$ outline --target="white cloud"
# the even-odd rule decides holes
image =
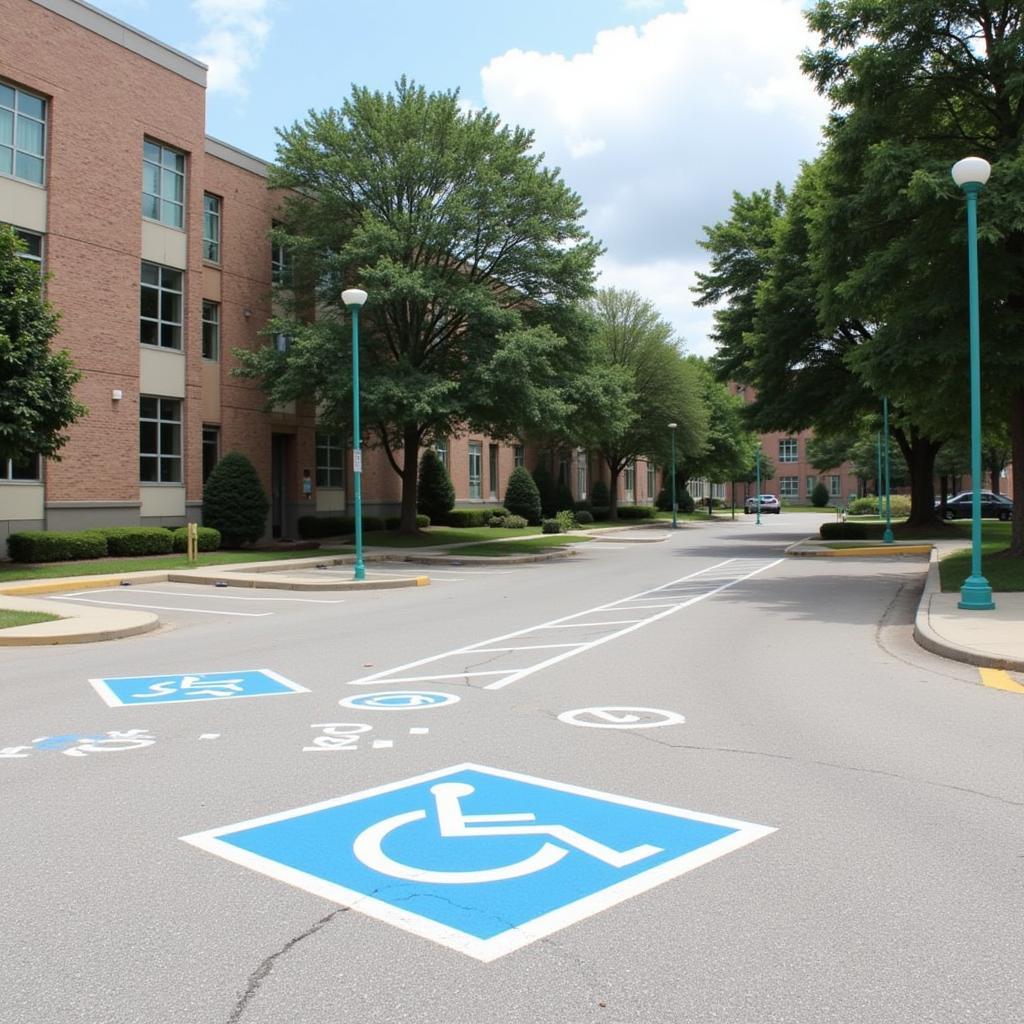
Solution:
[[[567,182],[580,193],[589,209],[588,225],[609,249],[602,263],[602,283],[633,288],[656,302],[694,351],[706,352],[710,310],[694,310],[688,288],[707,258],[697,245],[703,227],[727,216],[733,190],[744,192],[795,179],[801,160],[814,158],[828,107],[799,70],[797,55],[816,41],[802,20],[802,0],[689,0],[685,9],[654,15],[639,27],[627,26],[599,32],[590,51],[571,55],[511,50],[491,60],[481,71],[484,101],[507,121],[533,128],[548,165],[560,165]]]
[[[197,47],[197,57],[209,66],[207,90],[245,97],[249,91],[244,78],[257,64],[269,34],[271,23],[269,16],[270,0],[192,0],[191,5],[205,31]]]

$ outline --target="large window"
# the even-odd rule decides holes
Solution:
[[[482,498],[482,442],[469,442],[469,499],[478,499]]]
[[[272,239],[271,244],[271,272],[272,282],[278,285],[287,286],[290,278],[290,256],[284,245]],[[277,229],[282,225],[273,221],[272,228]]]
[[[625,467],[623,475],[624,480],[625,501],[635,501],[635,488],[636,468],[635,461],[630,461]]]
[[[794,498],[798,497],[798,486],[799,478],[796,476],[783,476],[779,478],[780,490],[780,498]]]
[[[830,475],[829,480],[829,493],[831,497],[837,497],[841,496],[841,475]]]
[[[794,463],[798,461],[798,438],[785,438],[779,440],[779,461],[783,463]]]
[[[582,501],[587,498],[587,464],[585,454],[578,454],[576,468],[576,495],[578,500]]]
[[[43,257],[43,236],[37,233],[31,232],[18,228],[14,228],[15,235],[25,244],[26,248],[17,254],[22,258],[37,263],[41,269]]]
[[[203,259],[216,263],[220,263],[221,221],[221,198],[210,194],[204,194],[203,249]]]
[[[514,467],[520,467],[525,465],[525,447],[521,444],[517,444],[513,446]]]
[[[140,395],[140,480],[144,483],[180,483],[182,479],[182,433],[181,400]]]
[[[4,460],[0,458],[0,481],[38,481],[40,477],[40,459],[36,456],[32,456],[18,460],[10,459]]]
[[[141,269],[140,310],[140,343],[173,349],[182,349],[182,272],[143,261]]]
[[[144,145],[142,213],[144,217],[176,228],[184,228],[185,176],[185,154],[146,138]]]
[[[806,493],[807,497],[811,497],[817,484],[817,477],[809,474],[806,478]]]
[[[202,357],[209,360],[219,360],[220,324],[220,304],[212,301],[204,300],[202,306]]]
[[[647,497],[652,500],[656,495],[656,479],[655,466],[652,461],[648,461],[646,468],[646,477]]]
[[[205,483],[219,459],[220,443],[220,431],[219,427],[203,426],[202,431],[202,478]]]
[[[316,436],[316,483],[318,487],[344,488],[344,462],[345,452],[342,435],[338,433],[317,431]]]
[[[447,438],[439,438],[434,440],[434,451],[438,459],[447,471],[449,470],[449,448]]]
[[[37,184],[44,184],[45,170],[46,101],[40,97],[0,81],[0,173]]]
[[[496,500],[498,496],[498,484],[499,448],[497,444],[491,443],[489,447],[489,497]]]

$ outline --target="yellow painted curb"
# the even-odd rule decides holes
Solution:
[[[814,550],[812,554],[827,557],[847,557],[863,555],[921,554],[925,554],[931,552],[931,544],[923,545],[878,546],[835,549],[823,548]]]
[[[417,576],[416,579],[416,586],[426,586],[430,584],[430,578],[427,576]]]
[[[0,589],[0,593],[12,596],[17,596],[44,593],[54,593],[78,590],[97,589],[113,586],[119,586],[124,576],[118,576],[98,577],[90,576],[67,580],[42,581],[27,583],[12,583]]]
[[[1015,693],[1024,693],[1024,686],[1013,680],[1007,671],[1001,669],[979,668],[982,684],[988,687]]]

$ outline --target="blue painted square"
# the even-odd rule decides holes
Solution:
[[[267,669],[221,672],[91,679],[91,684],[110,706],[137,705],[231,699],[308,691],[304,688]]]
[[[463,765],[385,787],[186,838],[192,844],[482,958],[491,959],[765,835],[770,829],[472,765]]]

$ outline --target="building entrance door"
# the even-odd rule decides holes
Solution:
[[[273,433],[272,438],[271,497],[271,516],[272,536],[277,539],[288,535],[287,511],[288,507],[288,482],[291,478],[292,435]]]

